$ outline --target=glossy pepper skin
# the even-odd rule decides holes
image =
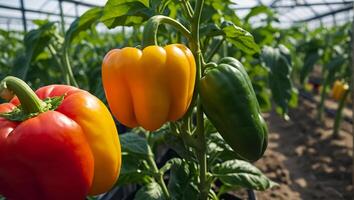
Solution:
[[[227,57],[222,59],[216,67],[206,71],[206,75],[200,80],[200,95],[203,108],[208,118],[224,139],[231,147],[238,156],[249,161],[254,161],[258,159],[263,155],[267,145],[267,139],[268,133],[267,126],[263,118],[250,80],[245,70],[240,62],[233,58]]]
[[[114,49],[107,53],[104,59],[102,67],[102,76],[105,93],[111,110],[119,122],[129,127],[141,126],[148,130],[152,131],[159,128],[168,121],[176,121],[184,115],[190,104],[193,94],[195,82],[196,70],[195,61],[193,55],[189,49],[181,44],[172,44],[165,47],[151,46],[146,47],[142,51],[136,48],[127,47],[122,49]]]
[[[76,200],[85,199],[86,195],[100,194],[110,189],[116,181],[120,171],[121,161],[121,150],[118,135],[115,124],[108,110],[100,100],[89,93],[71,86],[61,85],[51,85],[39,89],[35,92],[39,98],[56,97],[64,95],[64,99],[56,110],[44,112],[34,117],[21,122],[16,122],[0,117],[0,194],[11,200]],[[20,103],[16,96],[10,103],[0,104],[0,113],[11,111]]]
[[[337,79],[334,83],[332,90],[332,98],[336,100],[337,101],[339,101],[343,96],[346,91],[349,90],[349,85],[346,83],[342,81],[338,80]]]

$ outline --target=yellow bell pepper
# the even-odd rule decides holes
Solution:
[[[141,50],[136,48],[128,47],[121,49],[114,49],[107,53],[104,59],[102,67],[102,76],[103,84],[108,103],[113,114],[121,123],[129,127],[141,126],[148,130],[152,131],[159,128],[168,121],[175,121],[181,118],[187,110],[191,102],[194,89],[196,73],[196,66],[194,57],[190,50],[185,46],[181,44],[172,44],[165,47],[155,46],[149,46]]]
[[[349,89],[349,85],[346,83],[342,81],[338,80],[336,80],[333,85],[332,90],[332,95],[331,95],[333,99],[338,100],[336,101],[340,100],[345,92],[346,91]]]

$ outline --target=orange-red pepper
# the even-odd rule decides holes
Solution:
[[[0,194],[11,200],[76,200],[85,199],[86,195],[103,193],[111,188],[116,181],[120,171],[121,161],[121,150],[118,135],[115,124],[108,110],[100,100],[89,93],[71,86],[61,85],[52,85],[41,88],[34,93],[16,78],[11,77],[4,80],[0,89],[0,95],[4,96],[12,90],[19,98],[14,98],[10,102],[0,105],[0,145]],[[47,98],[60,97],[64,99],[57,105],[51,105],[51,101],[42,101]],[[24,117],[20,113],[15,113],[20,102]],[[49,105],[58,107],[53,109]]]

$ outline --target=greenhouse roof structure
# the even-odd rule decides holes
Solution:
[[[235,4],[234,8],[237,14],[242,17],[248,13],[250,9],[256,6],[261,5],[269,6],[278,14],[279,20],[279,25],[287,27],[300,23],[308,23],[313,26],[318,26],[322,24],[330,26],[331,25],[341,24],[353,20],[353,0],[234,0]],[[106,2],[106,0],[11,0],[0,0],[0,28],[10,30],[28,30],[33,28],[33,24],[32,21],[36,19],[47,19],[57,21],[61,21],[61,15],[62,13],[65,24],[70,24],[75,18],[83,13],[88,9],[95,6],[103,6]]]

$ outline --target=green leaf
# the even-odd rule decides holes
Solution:
[[[258,46],[255,42],[253,36],[248,32],[240,27],[237,26],[231,22],[225,22],[222,27],[222,29],[225,34],[226,40],[233,44],[235,47],[248,54],[253,54],[259,52],[260,50]]]
[[[166,136],[165,134],[165,138],[164,140],[165,144],[175,151],[179,156],[188,160],[194,160],[194,157],[192,153],[189,149],[185,147],[183,140],[181,138],[171,134],[167,134]]]
[[[159,144],[164,142],[165,137],[169,137],[168,136],[170,133],[170,126],[167,124],[163,125],[162,127],[155,131],[151,134],[149,139],[150,143],[151,146],[152,144],[152,146],[156,144]]]
[[[238,190],[242,189],[241,188],[240,186],[231,186],[223,184],[219,189],[218,194],[219,196],[226,193],[231,192]]]
[[[240,160],[231,160],[220,164],[216,165],[212,170],[213,175],[218,178],[226,185],[231,186],[240,186],[245,188],[263,191],[277,185],[277,184],[266,177],[261,171],[251,164],[247,162]]]
[[[253,78],[252,80],[252,84],[255,91],[258,102],[263,113],[264,112],[269,112],[272,108],[272,104],[270,99],[271,93],[270,95],[270,91],[267,86],[263,81],[255,81]]]
[[[204,124],[204,132],[208,135],[213,134],[211,133],[216,133],[217,131],[214,125],[206,118],[205,117]]]
[[[103,8],[98,7],[94,7],[85,12],[85,13],[75,20],[72,23],[67,31],[65,35],[65,43],[68,44],[81,32],[86,30],[90,28],[92,25],[97,23],[101,17],[103,13]]]
[[[53,22],[48,22],[44,24],[43,24],[37,29],[32,30],[27,33],[24,38],[25,51],[24,54],[18,56],[14,62],[14,66],[12,71],[12,75],[24,80],[26,78],[30,65],[31,62],[36,59],[36,58],[44,49],[51,41],[52,38],[54,34],[55,28],[55,23]]]
[[[170,179],[168,184],[168,188],[171,194],[171,196],[172,200],[181,200],[198,199],[198,196],[199,192],[196,185],[193,182],[193,178],[192,174],[194,174],[189,170],[192,169],[188,166],[189,165],[180,159],[178,160],[175,159],[173,164],[172,165],[170,175]]]
[[[218,196],[217,195],[212,188],[211,190],[210,188],[208,196],[210,200],[219,200]]]
[[[165,164],[160,170],[160,172],[164,174],[165,173],[169,170],[170,170],[172,166],[177,164],[177,165],[181,163],[181,159],[179,158],[173,158],[169,160],[165,163]]]
[[[274,48],[267,46],[265,46],[262,51],[262,55],[261,56],[265,66],[269,69],[269,85],[272,92],[273,99],[279,107],[278,111],[279,110],[281,114],[285,116],[288,111],[289,102],[291,98],[292,94],[292,84],[290,76],[292,68],[291,61],[290,53],[285,46],[279,46],[279,48]]]
[[[200,35],[203,36],[213,36],[220,35],[220,32],[221,30],[216,24],[212,23],[208,23],[210,24],[203,25],[200,29]]]
[[[163,193],[161,188],[159,184],[155,182],[152,182],[144,186],[140,189],[139,190],[136,194],[134,198],[134,200],[163,200]]]
[[[122,152],[126,152],[137,155],[145,157],[149,156],[148,155],[148,144],[145,138],[141,137],[137,134],[135,133],[130,132],[120,135],[120,140],[122,147]]]
[[[301,68],[300,75],[300,82],[303,84],[305,81],[310,72],[313,70],[314,66],[320,58],[318,51],[315,51],[307,54],[306,55],[303,67]]]
[[[141,184],[151,182],[151,180],[153,180],[149,175],[149,174],[145,168],[144,164],[144,160],[140,159],[140,158],[133,154],[125,154],[125,152],[122,156],[122,161],[123,159],[121,170],[119,177],[119,179],[117,182],[118,185],[125,185],[134,183],[137,184]]]
[[[331,61],[324,66],[331,72],[329,73],[333,73],[333,74],[341,70],[341,68],[345,62],[347,60],[342,56],[339,55],[334,58],[330,60]]]
[[[153,11],[149,9],[149,0],[108,0],[104,8],[103,15],[101,18],[101,20],[107,27],[111,29],[117,26],[130,26],[140,24],[146,20],[153,15]]]
[[[208,166],[212,166],[216,163],[221,163],[228,160],[231,160],[240,158],[231,148],[224,140],[221,135],[217,132],[213,132],[215,133],[210,134],[208,138],[207,145],[207,153],[209,156],[208,162]]]

